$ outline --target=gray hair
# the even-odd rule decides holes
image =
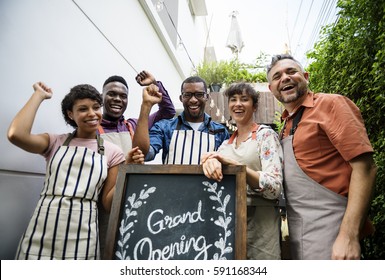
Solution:
[[[302,72],[305,72],[303,68],[303,67],[300,62],[295,59],[294,57],[289,54],[280,54],[272,57],[270,65],[267,66],[267,74],[265,75],[269,76],[268,75],[271,70],[276,64],[279,61],[285,59],[289,59],[295,62],[300,68]]]

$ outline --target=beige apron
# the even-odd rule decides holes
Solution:
[[[280,241],[280,235],[279,221],[280,217],[277,200],[269,200],[262,197],[249,190],[249,185],[247,185],[247,255],[247,259],[262,260],[276,260],[281,258]],[[236,148],[234,142],[238,134],[237,130],[233,134],[225,147],[221,148],[220,153],[225,156],[233,159],[243,164],[249,163],[246,165],[253,170],[262,170],[261,162],[259,158],[257,137],[258,125],[255,123],[251,130],[251,141],[245,142]],[[261,129],[265,128],[262,125]]]
[[[130,124],[125,120],[125,123],[128,129],[128,131],[113,132],[107,132],[106,134],[102,126],[99,126],[98,129],[100,136],[105,140],[113,143],[122,149],[123,153],[124,153],[125,157],[129,154],[128,153],[132,148],[132,140],[134,133],[132,128]]]
[[[292,259],[307,260],[326,260],[331,258],[332,247],[338,234],[340,225],[345,212],[348,199],[326,188],[307,176],[299,166],[295,158],[292,143],[295,130],[299,120],[293,124],[293,128],[290,135],[281,141],[284,154],[284,187],[286,199],[287,214],[291,255]]]

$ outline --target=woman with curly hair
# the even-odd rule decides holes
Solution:
[[[104,208],[110,209],[119,166],[125,159],[123,153],[119,147],[98,137],[97,129],[102,117],[102,99],[100,94],[94,87],[84,84],[73,87],[63,100],[61,105],[64,118],[67,123],[76,129],[72,133],[56,135],[48,133],[32,134],[31,131],[36,114],[41,103],[46,99],[50,99],[53,94],[52,90],[42,82],[33,84],[34,92],[24,107],[20,110],[11,123],[8,132],[8,138],[12,143],[28,152],[39,154],[45,157],[47,162],[44,186],[41,192],[39,201],[26,230],[21,239],[16,255],[16,259],[100,259],[97,204],[100,193]],[[144,157],[136,154],[136,159],[139,160]]]

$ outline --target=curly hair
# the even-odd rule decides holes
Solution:
[[[70,119],[68,115],[67,111],[72,111],[75,101],[79,100],[80,99],[89,99],[97,101],[102,107],[103,102],[101,94],[99,93],[97,89],[92,86],[88,84],[79,84],[81,85],[74,86],[70,91],[63,99],[61,103],[61,107],[62,113],[66,123],[70,125],[75,128],[77,128],[77,125],[74,120]]]
[[[237,94],[241,95],[241,94],[245,93],[249,95],[252,99],[253,101],[253,107],[254,105],[257,109],[258,108],[259,94],[251,85],[250,83],[240,82],[241,83],[236,83],[232,84],[225,90],[224,95],[229,98]]]

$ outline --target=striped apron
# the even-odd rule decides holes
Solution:
[[[97,136],[98,153],[85,147],[67,146],[75,134],[73,132],[57,150],[48,163],[44,187],[41,193],[39,201],[27,228],[20,242],[16,255],[16,259],[99,259],[98,222],[97,200],[104,181],[107,176],[107,165],[104,153],[103,140]]]
[[[291,259],[308,260],[331,260],[332,248],[338,234],[341,222],[345,212],[347,203],[347,198],[336,193],[319,184],[304,173],[297,163],[294,153],[292,144],[294,133],[301,117],[301,112],[298,112],[299,117],[294,119],[290,135],[281,141],[284,154],[284,187],[286,198],[287,215],[289,231],[289,235],[291,254]]]
[[[196,164],[200,164],[201,155],[205,153],[215,151],[215,132],[209,133],[193,130],[180,130],[181,124],[181,120],[179,120],[177,126],[172,135],[169,147],[169,152],[164,163],[169,164],[185,164],[189,165]],[[210,129],[209,131],[214,131]]]

